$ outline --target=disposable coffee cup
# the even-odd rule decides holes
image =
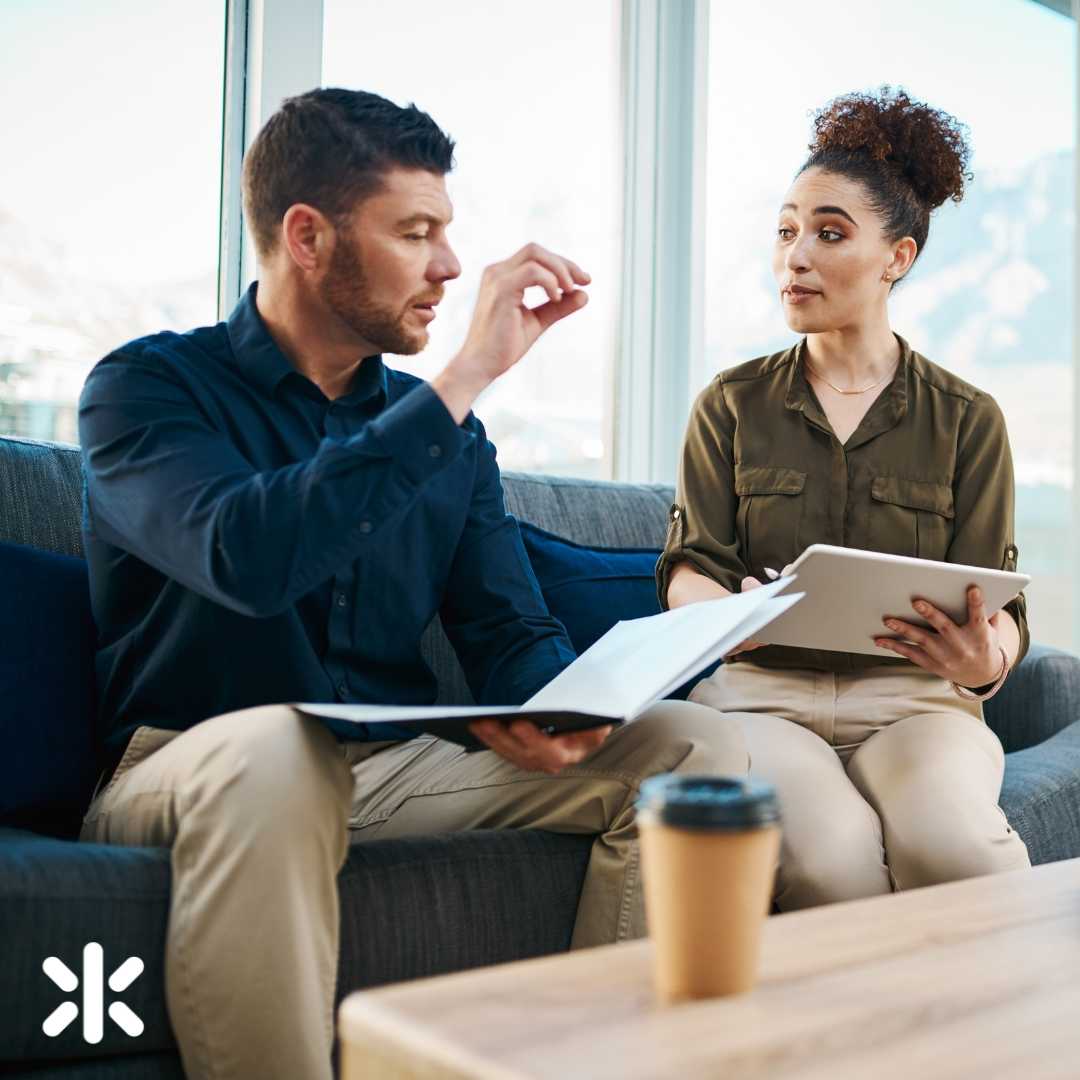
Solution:
[[[647,921],[654,948],[655,989],[659,999],[666,1003],[740,993],[750,990],[756,981],[762,928],[770,905],[780,842],[780,813],[774,787],[758,781],[703,775],[662,774],[644,781],[636,802]]]

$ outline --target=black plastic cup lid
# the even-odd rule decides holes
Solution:
[[[761,781],[705,775],[692,775],[668,773],[651,777],[642,783],[636,803],[637,812],[653,815],[660,824],[691,828],[738,829],[761,827],[780,822],[780,810],[774,786]]]

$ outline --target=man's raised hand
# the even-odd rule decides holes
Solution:
[[[529,244],[508,259],[485,268],[472,321],[463,347],[431,384],[458,423],[462,422],[479,393],[518,362],[544,331],[556,322],[585,306],[588,296],[579,288],[591,282],[590,276],[575,263],[536,244]],[[523,303],[526,289],[535,286],[542,288],[549,299],[531,310]]]

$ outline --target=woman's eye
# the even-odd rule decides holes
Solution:
[[[792,238],[794,234],[793,230],[786,227],[780,227],[777,232],[778,238],[782,240],[788,240]]]
[[[844,235],[835,230],[827,229],[820,230],[820,237],[827,242],[834,242],[843,238]]]

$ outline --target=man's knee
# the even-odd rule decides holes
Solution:
[[[745,775],[750,764],[741,724],[711,708],[686,701],[663,701],[656,704],[613,735],[601,749],[608,748],[609,763],[627,772],[642,776],[671,771],[735,775]]]
[[[346,820],[353,790],[352,772],[337,740],[317,719],[300,715],[287,706],[258,707],[216,717],[186,733],[193,736],[191,748],[197,759],[185,794],[189,800],[213,807],[218,814],[249,816],[263,826],[279,829],[284,825],[313,826],[331,815]]]

